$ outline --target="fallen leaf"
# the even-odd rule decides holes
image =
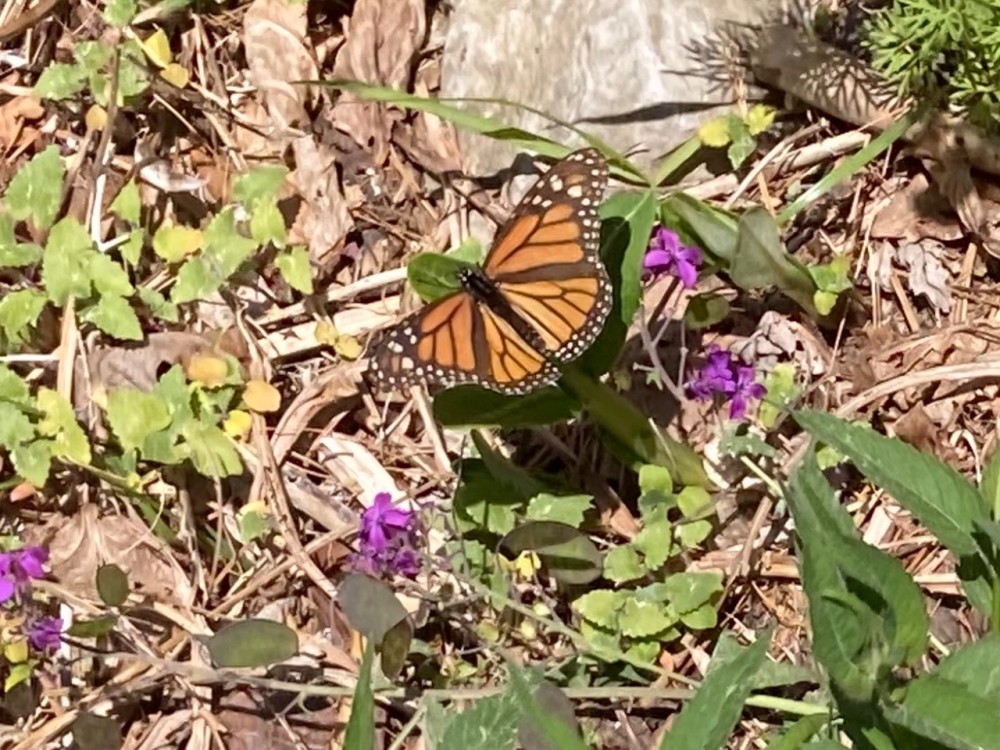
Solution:
[[[929,240],[918,244],[907,244],[900,248],[897,254],[900,260],[909,270],[909,288],[915,295],[923,294],[934,308],[942,314],[950,312],[952,301],[952,295],[949,283],[950,277],[941,260],[944,252],[944,246]]]
[[[260,413],[271,413],[277,411],[281,405],[281,397],[279,391],[271,384],[261,380],[250,380],[246,385],[243,394],[243,400],[251,410]]]
[[[875,216],[871,230],[871,238],[899,239],[910,242],[931,238],[947,242],[959,239],[964,234],[956,216],[950,213],[948,203],[937,186],[931,185],[926,174],[918,171],[912,178],[904,180],[887,205]]]

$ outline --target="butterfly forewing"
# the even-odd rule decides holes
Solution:
[[[607,163],[601,154],[592,148],[573,153],[551,168],[527,193],[494,244],[484,263],[484,271],[511,304],[514,311],[536,331],[548,358],[560,362],[567,362],[581,355],[600,333],[612,304],[611,286],[600,257],[600,220],[597,212],[608,181]]]

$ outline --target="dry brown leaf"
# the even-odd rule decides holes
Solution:
[[[893,195],[888,205],[877,214],[872,224],[871,237],[879,239],[885,238],[900,239],[910,242],[928,238],[944,241],[955,241],[964,234],[955,217],[948,212],[948,203],[936,186],[932,186],[924,173],[918,172]]]
[[[947,314],[951,309],[952,299],[949,274],[942,264],[943,247],[932,241],[926,241],[919,244],[906,244],[898,250],[898,258],[909,268],[909,288],[915,294],[923,294],[936,309],[943,314]]]
[[[184,572],[174,560],[167,546],[138,521],[122,515],[102,515],[95,504],[86,504],[73,517],[55,516],[43,527],[33,527],[26,533],[32,537],[30,544],[43,544],[49,548],[51,570],[60,583],[78,595],[97,601],[96,574],[99,567],[106,564],[115,564],[128,575],[131,589],[139,594],[153,597],[159,601],[187,608],[194,600],[194,592]]]
[[[36,128],[27,126],[27,122],[35,122],[44,116],[45,110],[38,98],[28,95],[19,95],[0,105],[0,143],[5,151],[9,151],[26,146],[38,138],[39,132]]]
[[[292,85],[292,81],[313,80],[319,78],[318,67],[307,34],[307,3],[288,0],[254,0],[245,15],[243,39],[251,78],[261,93],[263,101],[273,122],[281,132],[300,129],[309,121],[305,106],[311,95],[311,88],[300,85]]]
[[[423,0],[356,0],[351,18],[345,22],[346,42],[338,53],[333,72],[335,78],[356,80],[403,89],[407,87],[415,60],[426,35],[426,9]],[[337,128],[347,133],[360,145],[366,147],[370,144],[375,164],[381,165],[386,161],[393,124],[402,117],[398,110],[391,110],[384,105],[366,102],[351,93],[343,93],[334,107],[330,116]]]
[[[311,259],[321,267],[327,266],[326,253],[340,251],[345,236],[354,226],[340,186],[334,156],[330,150],[308,138],[298,138],[293,143],[296,165],[296,170],[288,177],[304,200],[299,212],[289,230],[288,243],[293,244],[305,244],[309,249]]]

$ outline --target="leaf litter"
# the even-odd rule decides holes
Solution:
[[[304,256],[270,266],[266,251],[240,259],[220,291],[174,320],[143,315],[142,341],[130,344],[97,331],[68,308],[36,317],[39,338],[19,371],[31,383],[55,383],[51,353],[73,351],[73,405],[81,414],[122,385],[148,394],[175,364],[200,385],[197,406],[207,409],[231,383],[227,356],[239,365],[244,407],[256,415],[234,433],[245,472],[214,480],[174,466],[138,477],[128,464],[100,476],[69,468],[44,487],[14,488],[17,517],[7,529],[51,550],[49,593],[73,609],[73,622],[89,621],[100,608],[96,571],[112,563],[127,574],[130,610],[112,634],[80,641],[147,659],[92,662],[66,680],[85,696],[117,683],[126,691],[160,694],[147,712],[132,715],[119,728],[142,748],[166,742],[206,748],[220,729],[228,747],[324,747],[341,742],[363,649],[355,628],[327,591],[344,578],[356,534],[381,493],[436,520],[426,551],[441,562],[398,592],[435,679],[447,675],[456,700],[501,680],[500,660],[488,652],[497,640],[526,665],[567,658],[579,645],[563,633],[546,631],[523,612],[557,612],[573,627],[558,588],[539,576],[533,560],[519,561],[509,604],[500,615],[485,607],[456,558],[450,509],[458,479],[453,459],[473,457],[465,432],[440,427],[421,394],[373,399],[361,383],[368,337],[410,305],[397,271],[416,250],[456,247],[475,224],[503,212],[491,197],[471,197],[441,178],[462,160],[450,125],[435,117],[295,83],[320,78],[351,78],[430,95],[437,91],[440,67],[428,33],[443,12],[409,0],[361,0],[312,24],[305,3],[253,0],[241,16],[199,14],[191,28],[171,32],[172,57],[190,77],[157,82],[149,113],[136,109],[91,122],[91,141],[80,140],[83,113],[30,95],[26,73],[12,72],[0,103],[0,140],[7,158],[0,174],[5,189],[29,157],[55,145],[73,181],[68,204],[82,221],[90,204],[106,208],[130,177],[138,177],[143,220],[200,231],[233,195],[233,178],[261,162],[289,167],[274,200],[288,236],[272,243],[278,253],[304,247]],[[797,230],[801,260],[827,263],[835,253],[848,253],[856,286],[840,334],[821,329],[766,293],[730,289],[731,325],[693,340],[679,339],[680,295],[667,293],[659,319],[653,306],[628,343],[631,361],[676,380],[681,348],[721,346],[773,374],[780,363],[796,364],[795,399],[845,415],[876,414],[884,428],[974,476],[987,446],[995,445],[997,330],[985,264],[962,256],[969,236],[996,224],[996,197],[958,162],[946,163],[950,178],[911,160],[857,174],[848,191],[827,197]],[[764,434],[726,435],[710,405],[688,399],[676,404],[634,370],[626,393],[658,420],[679,426],[685,440],[719,462],[713,471],[723,489],[707,544],[684,553],[687,570],[726,576],[722,616],[750,630],[777,623],[774,655],[802,664],[805,604],[787,531],[765,509],[766,488],[734,456]],[[603,545],[644,539],[620,464],[581,422],[489,437],[498,456],[536,471],[561,474],[593,496],[600,511],[586,528]],[[868,543],[904,550],[909,572],[931,593],[958,591],[952,560],[889,497],[862,487],[852,511]],[[204,639],[252,618],[282,624],[299,636],[299,653],[265,670],[280,688],[214,669]],[[712,638],[697,630],[655,656],[659,664],[688,677],[702,678]],[[56,746],[68,723],[41,704],[25,715],[20,747]],[[135,267],[144,289],[168,296],[179,264],[205,253],[202,246]],[[768,199],[788,202],[812,165],[803,159],[798,167],[767,170]],[[67,51],[93,31],[72,8],[65,29],[57,22],[38,29]],[[791,461],[793,436],[785,432],[760,463],[776,474]],[[405,700],[391,697],[375,711],[382,726],[399,729]],[[662,728],[659,716],[639,709],[629,716],[631,730],[646,737]],[[590,725],[611,743],[616,713],[600,702]],[[941,604],[934,626],[951,633],[971,616]],[[121,215],[96,225],[102,242],[139,223]],[[310,295],[293,282],[303,258],[315,284]],[[108,437],[97,412],[84,422],[93,439]],[[222,696],[209,719],[207,685],[218,685]],[[63,205],[58,190],[28,213]],[[44,232],[29,224],[28,240],[44,244]],[[415,668],[408,675],[417,686],[433,681]],[[451,595],[458,603],[446,617],[439,606]],[[761,729],[748,723],[742,730],[750,742]],[[165,536],[157,523],[165,519],[177,532]],[[469,648],[487,654],[478,661],[463,656]],[[741,203],[762,198],[752,185]],[[309,691],[320,682],[341,692]],[[71,709],[87,717],[94,702]],[[842,135],[827,125],[819,139]],[[93,151],[106,134],[106,155]],[[69,642],[73,658],[88,653]]]

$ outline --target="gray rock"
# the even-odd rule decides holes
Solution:
[[[456,0],[448,20],[442,68],[442,97],[484,97],[505,99],[525,104],[600,137],[620,151],[640,150],[633,158],[644,167],[691,136],[701,124],[730,106],[733,92],[721,61],[719,39],[731,38],[749,25],[779,18],[787,0]],[[469,174],[488,175],[510,167],[518,148],[461,130],[460,141]],[[541,116],[500,105],[476,103],[459,104],[567,144],[583,143],[580,137]]]

